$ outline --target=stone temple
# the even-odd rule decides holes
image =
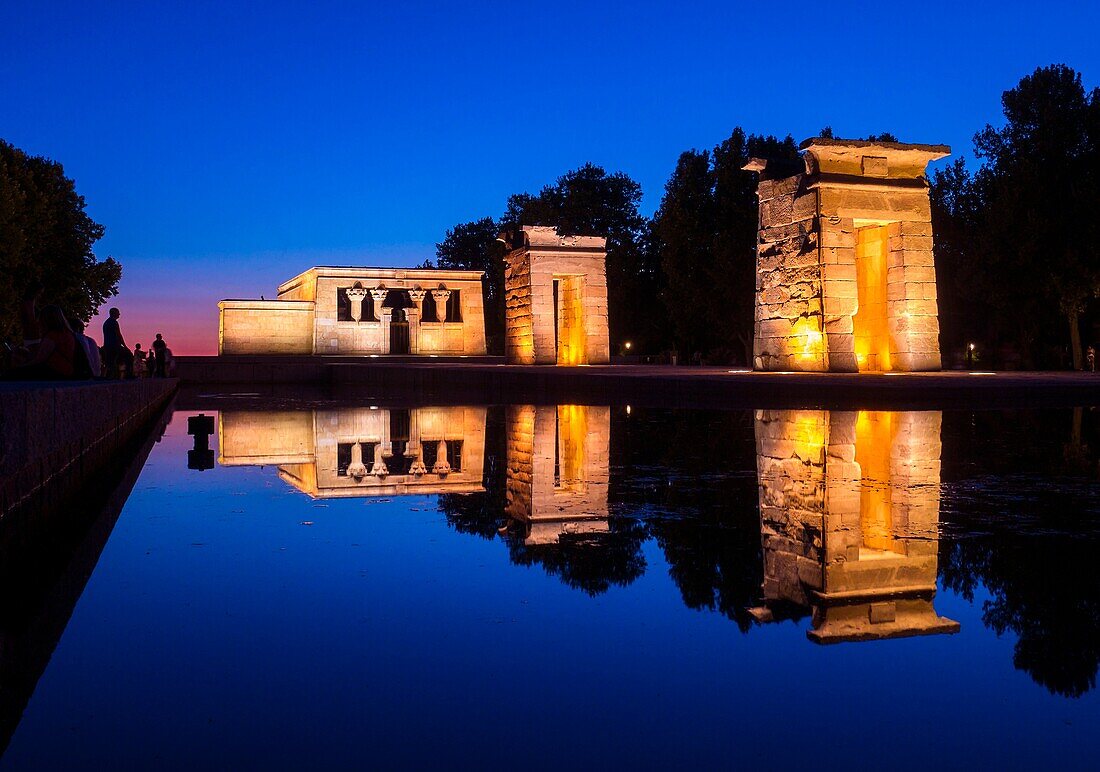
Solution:
[[[859,372],[870,371],[932,371],[941,369],[937,302],[927,164],[950,154],[947,146],[813,138],[802,143],[802,163],[753,158],[744,168],[759,172],[759,220],[755,316],[754,369],[768,371]]]
[[[276,300],[224,300],[219,303],[219,353],[225,355],[385,355],[394,354],[467,356],[486,355],[486,345],[481,271],[345,267],[313,267],[278,287]]]

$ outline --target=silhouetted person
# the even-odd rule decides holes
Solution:
[[[20,307],[20,319],[23,336],[23,346],[29,351],[33,351],[40,341],[41,337],[41,331],[36,306],[43,292],[43,285],[39,280],[33,280],[27,288],[23,296]]]
[[[142,350],[140,342],[136,344],[133,352],[134,362],[134,368],[138,377],[144,377],[151,374],[147,364],[147,352]]]
[[[72,321],[71,325],[78,342],[81,346],[85,355],[90,374],[92,378],[98,378],[102,376],[102,364],[99,347],[95,340],[86,334],[86,327],[83,321],[77,319]]]
[[[128,378],[134,378],[133,365],[133,355],[129,350],[122,335],[118,321],[120,314],[119,308],[110,308],[108,318],[103,324],[103,351],[107,377],[111,379],[118,378],[120,364],[124,367]]]
[[[1086,351],[1086,369],[1092,372],[1096,372],[1096,350],[1093,345],[1089,345]]]
[[[60,308],[54,304],[43,308],[38,320],[38,327],[42,337],[33,348],[30,361],[12,369],[8,377],[15,380],[62,380],[71,379],[77,376],[77,360],[78,340]]]
[[[167,377],[167,346],[161,334],[157,332],[156,338],[152,345],[153,352],[155,359],[155,365],[154,376],[160,378]]]

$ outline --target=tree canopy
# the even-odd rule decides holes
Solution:
[[[1081,317],[1100,294],[1100,261],[1097,257],[1097,210],[1100,198],[1100,90],[1085,91],[1079,74],[1062,64],[1039,68],[1002,95],[1004,125],[998,128],[988,125],[974,137],[975,154],[982,164],[971,174],[960,160],[933,175],[934,224],[945,343],[958,347],[967,339],[979,339],[995,351],[1018,351],[1024,366],[1060,366],[1058,351],[1069,349],[1075,367],[1082,367]]]
[[[639,211],[643,191],[638,183],[622,172],[609,173],[602,167],[588,163],[559,177],[554,183],[543,187],[537,196],[526,193],[510,196],[502,222],[502,226],[540,225],[556,227],[562,235],[598,235],[607,237],[607,272],[609,331],[613,350],[625,341],[637,342],[643,348],[662,335],[663,325],[655,302],[659,281],[659,271],[653,256],[645,247],[646,219]]]
[[[798,158],[798,151],[793,139],[748,135],[739,127],[711,152],[691,150],[682,153],[651,225],[651,247],[655,252],[665,280],[663,297],[676,348],[683,352],[711,353],[724,361],[735,360],[750,363],[754,323],[755,257],[758,223],[755,175],[742,169],[751,157]]]
[[[62,165],[49,159],[30,155],[0,139],[0,270],[7,279],[0,283],[0,339],[14,338],[18,333],[18,306],[28,288],[39,281],[44,287],[43,301],[60,305],[68,317],[87,322],[106,299],[116,294],[122,266],[112,258],[98,260],[92,249],[105,230],[86,214],[84,198],[76,192],[74,181],[65,176]]]

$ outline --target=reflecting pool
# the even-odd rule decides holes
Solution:
[[[4,768],[317,768],[378,766],[475,768],[820,766],[845,769],[1094,766],[1100,747],[1100,565],[1100,409],[977,411],[673,410],[601,405],[392,406],[318,403],[221,409],[213,399],[204,414],[177,411],[112,492],[88,493],[86,525],[75,532],[46,528],[1,540],[0,709]]]

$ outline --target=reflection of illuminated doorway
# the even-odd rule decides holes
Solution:
[[[861,474],[860,489],[860,521],[862,540],[858,556],[862,560],[878,557],[884,557],[905,552],[895,538],[896,532],[893,514],[891,452],[894,442],[896,413],[884,412],[860,411],[856,423],[855,460],[859,466]]]
[[[887,310],[887,260],[888,226],[875,223],[856,228],[856,269],[858,306],[853,319],[854,344],[859,371],[887,371],[892,369],[890,337]]]
[[[569,405],[557,406],[557,418],[555,430],[554,485],[555,491],[583,492],[585,487],[584,471],[585,459],[584,447],[587,434],[587,408],[583,406]]]
[[[583,276],[560,276],[553,279],[553,296],[556,363],[560,365],[574,365],[587,363],[583,305],[584,291]]]

